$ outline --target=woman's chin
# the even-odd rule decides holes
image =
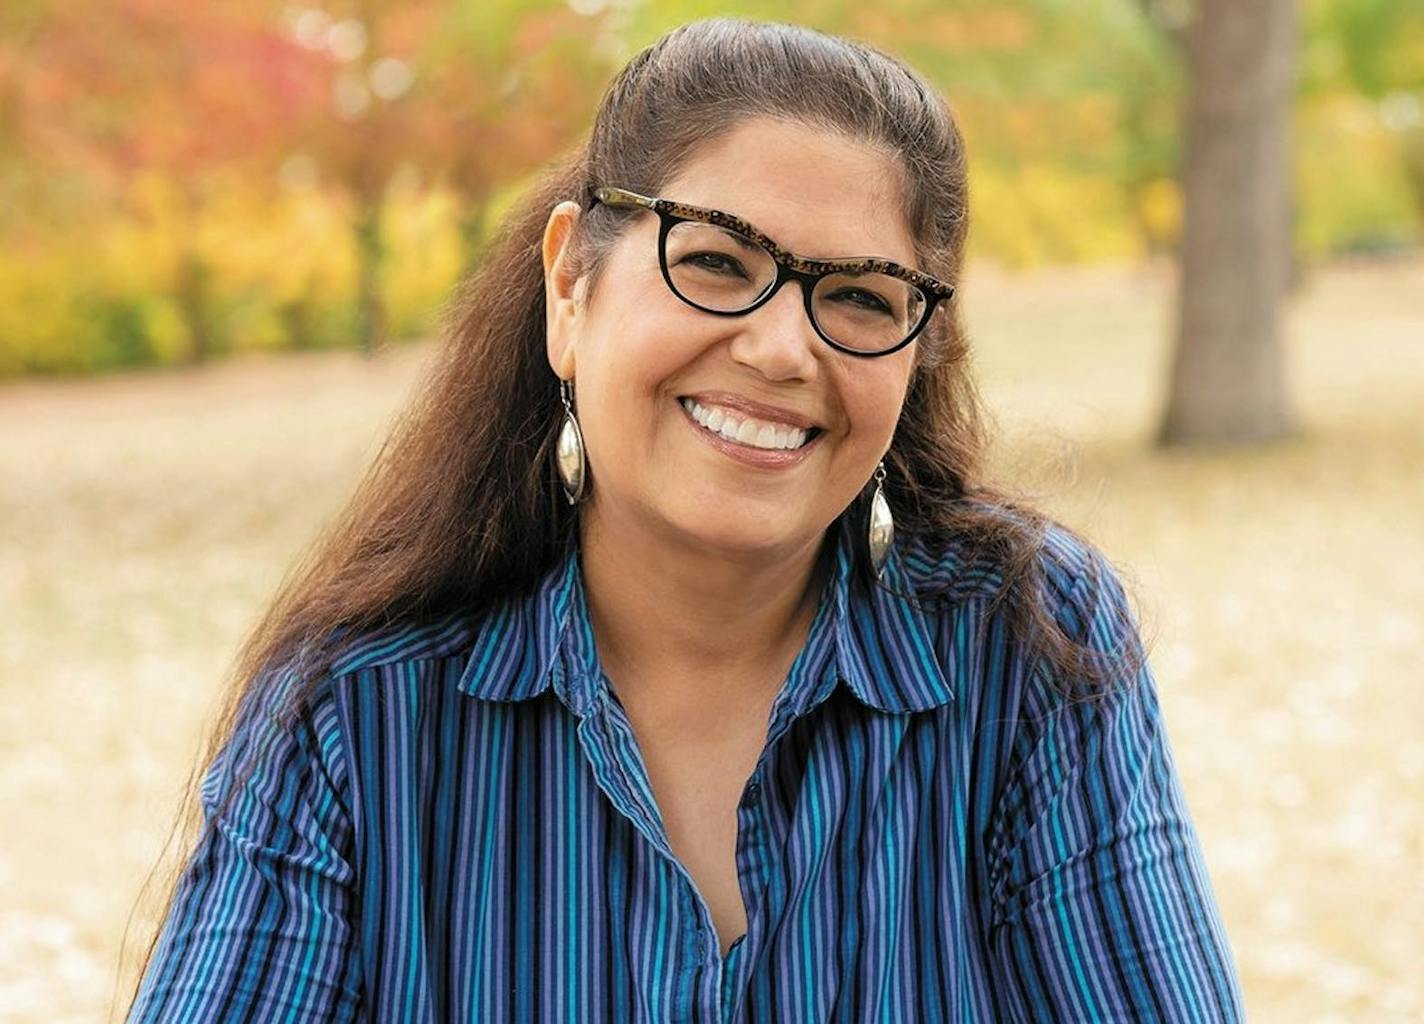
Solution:
[[[673,501],[637,503],[642,506],[632,517],[607,517],[606,507],[584,510],[606,527],[619,520],[632,531],[627,535],[642,546],[653,544],[669,549],[678,548],[700,555],[716,554],[733,561],[761,561],[789,556],[820,539],[825,529],[816,527],[800,510],[788,508],[786,501],[729,498],[726,494],[683,494]],[[629,552],[628,557],[639,557],[636,549]],[[624,529],[615,527],[613,533],[624,534]]]
[[[768,522],[745,519],[738,521],[729,517],[717,522],[711,522],[705,515],[684,524],[679,532],[686,538],[689,546],[703,551],[720,553],[730,560],[761,560],[783,556],[796,550],[813,539],[812,533],[819,533],[801,525],[784,521]]]

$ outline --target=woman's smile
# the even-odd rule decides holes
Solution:
[[[689,397],[678,399],[685,423],[707,444],[721,453],[746,465],[762,468],[781,469],[799,465],[817,445],[823,431],[816,427],[805,428],[771,420],[762,420],[733,409],[727,409],[719,404],[704,405]]]

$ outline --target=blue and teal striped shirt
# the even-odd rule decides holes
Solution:
[[[883,590],[859,587],[843,540],[807,640],[772,706],[765,746],[737,809],[736,861],[749,927],[723,957],[708,909],[670,845],[630,723],[599,665],[575,550],[530,594],[508,598],[483,615],[395,627],[347,646],[305,713],[286,724],[274,712],[292,685],[291,673],[269,672],[201,785],[203,806],[214,823],[186,865],[130,1021],[638,1022],[1240,1021],[1243,1015],[1237,975],[1161,720],[1155,685],[1147,667],[1096,703],[1067,701],[990,604],[997,577],[977,562],[909,538],[892,553]],[[1059,622],[1103,651],[1137,635],[1121,586],[1110,570],[1090,584],[1101,555],[1055,529],[1044,559]],[[255,768],[226,812],[214,813],[241,764]],[[889,591],[945,591],[939,602],[912,602]]]

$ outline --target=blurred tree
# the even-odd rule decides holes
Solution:
[[[356,255],[356,345],[362,353],[372,354],[385,340],[388,320],[381,279],[386,250],[384,220],[391,182],[402,166],[413,165],[418,119],[416,60],[440,14],[439,0],[335,0],[325,5],[288,9],[288,30],[294,42],[308,51],[322,72],[324,101],[309,108],[294,143],[350,199],[352,234]]]
[[[305,57],[277,33],[261,5],[206,5],[177,0],[113,0],[102,5],[75,0],[50,0],[31,21],[30,39],[18,58],[15,130],[31,160],[69,175],[83,172],[121,206],[133,197],[132,184],[144,175],[159,175],[171,188],[187,228],[180,233],[170,275],[172,291],[188,332],[190,360],[206,360],[218,344],[209,310],[209,268],[199,244],[198,221],[216,183],[271,164],[293,124],[292,114],[310,97],[314,82]]]
[[[449,187],[455,195],[468,268],[477,261],[485,232],[485,216],[494,190],[552,157],[588,120],[606,70],[589,51],[590,21],[556,0],[333,0],[325,6],[290,11],[289,23],[295,39],[327,60],[329,100],[303,128],[303,146],[351,199],[357,258],[357,345],[368,353],[382,343],[387,325],[381,278],[386,251],[384,217],[392,181],[402,170]]]
[[[586,3],[576,5],[557,0],[460,0],[450,5],[424,54],[423,65],[429,68],[421,101],[426,163],[456,195],[467,270],[478,264],[485,240],[490,203],[495,190],[547,161],[568,145],[589,123],[610,70],[609,9]]]
[[[1186,35],[1187,87],[1182,176],[1184,211],[1177,331],[1168,404],[1158,438],[1163,445],[1258,441],[1286,435],[1290,430],[1282,367],[1281,309],[1290,271],[1290,173],[1287,126],[1293,97],[1296,42],[1295,0],[1198,0]]]

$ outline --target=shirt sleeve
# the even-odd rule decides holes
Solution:
[[[191,1024],[224,1021],[346,1022],[359,1019],[360,980],[352,918],[354,904],[353,827],[347,799],[348,781],[337,714],[328,683],[319,684],[306,712],[287,721],[278,711],[294,681],[289,673],[260,677],[244,704],[231,740],[219,752],[200,785],[205,829],[184,870],[128,1018],[131,1023],[180,1022]]]
[[[1102,700],[1070,702],[1043,678],[1025,693],[1011,776],[999,798],[991,831],[992,947],[1007,1019],[1028,1022],[1236,1022],[1245,1018],[1236,970],[1161,718],[1155,681],[1144,657]],[[1058,621],[1094,650],[1111,654],[1126,643],[1141,651],[1141,642],[1122,588],[1105,561],[1097,555],[1098,570],[1075,583]]]

